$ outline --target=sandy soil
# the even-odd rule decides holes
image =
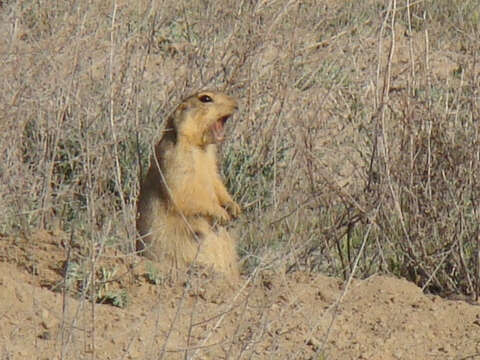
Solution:
[[[242,359],[480,359],[480,308],[477,303],[426,296],[417,286],[404,280],[376,275],[366,280],[354,280],[347,286],[342,280],[301,272],[282,274],[264,270],[243,278],[240,284],[229,284],[220,279],[202,276],[155,284],[148,281],[146,260],[135,256],[126,257],[112,251],[105,251],[96,264],[97,270],[114,266],[117,271],[107,284],[110,290],[124,290],[128,295],[128,306],[121,308],[108,304],[94,304],[80,297],[66,294],[63,279],[65,264],[81,253],[73,248],[68,252],[62,236],[41,231],[26,238],[0,237],[0,352],[3,359]]]

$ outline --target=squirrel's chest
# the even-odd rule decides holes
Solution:
[[[199,178],[210,178],[217,171],[215,158],[211,154],[204,150],[200,149],[195,149],[192,153],[192,164],[193,176],[197,176]]]

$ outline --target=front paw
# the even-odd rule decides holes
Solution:
[[[223,225],[231,221],[231,218],[229,214],[224,208],[220,207],[218,210],[218,212],[215,216],[216,219],[219,223]]]
[[[236,202],[232,201],[232,202],[227,204],[226,207],[226,208],[228,212],[233,218],[237,218],[241,213],[242,212],[241,208]]]

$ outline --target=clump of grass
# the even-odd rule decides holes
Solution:
[[[428,106],[418,103],[414,106],[406,105],[399,118],[398,152],[390,154],[390,164],[385,164],[381,159],[384,175],[380,181],[386,198],[392,205],[379,211],[383,233],[377,236],[388,241],[395,256],[395,262],[392,257],[392,271],[416,282],[424,288],[430,291],[443,294],[457,292],[475,294],[478,285],[476,280],[478,245],[478,217],[477,200],[480,194],[477,184],[479,180],[478,139],[470,98],[476,87],[472,82],[455,91],[454,96],[463,101],[452,104],[455,108],[445,113],[444,102],[449,95],[450,88],[440,96],[437,102]]]
[[[146,267],[146,280],[152,284],[157,285],[163,284],[165,281],[164,273],[163,275],[155,266],[152,262],[147,262]]]
[[[129,301],[128,293],[126,289],[111,289],[111,283],[115,280],[116,270],[115,268],[100,267],[101,276],[99,278],[99,285],[97,289],[96,299],[97,302],[111,304],[118,307],[123,308],[127,306]]]

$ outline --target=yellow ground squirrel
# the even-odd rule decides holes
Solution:
[[[231,197],[224,185],[218,169],[216,150],[216,144],[224,140],[224,124],[238,107],[234,99],[222,93],[210,91],[202,91],[187,98],[180,104],[168,119],[163,135],[155,148],[147,175],[141,185],[137,206],[137,229],[140,235],[135,247],[149,258],[167,265],[170,269],[182,269],[194,261],[232,277],[238,277],[238,266],[234,240],[220,224],[224,224],[241,213],[240,207]]]

